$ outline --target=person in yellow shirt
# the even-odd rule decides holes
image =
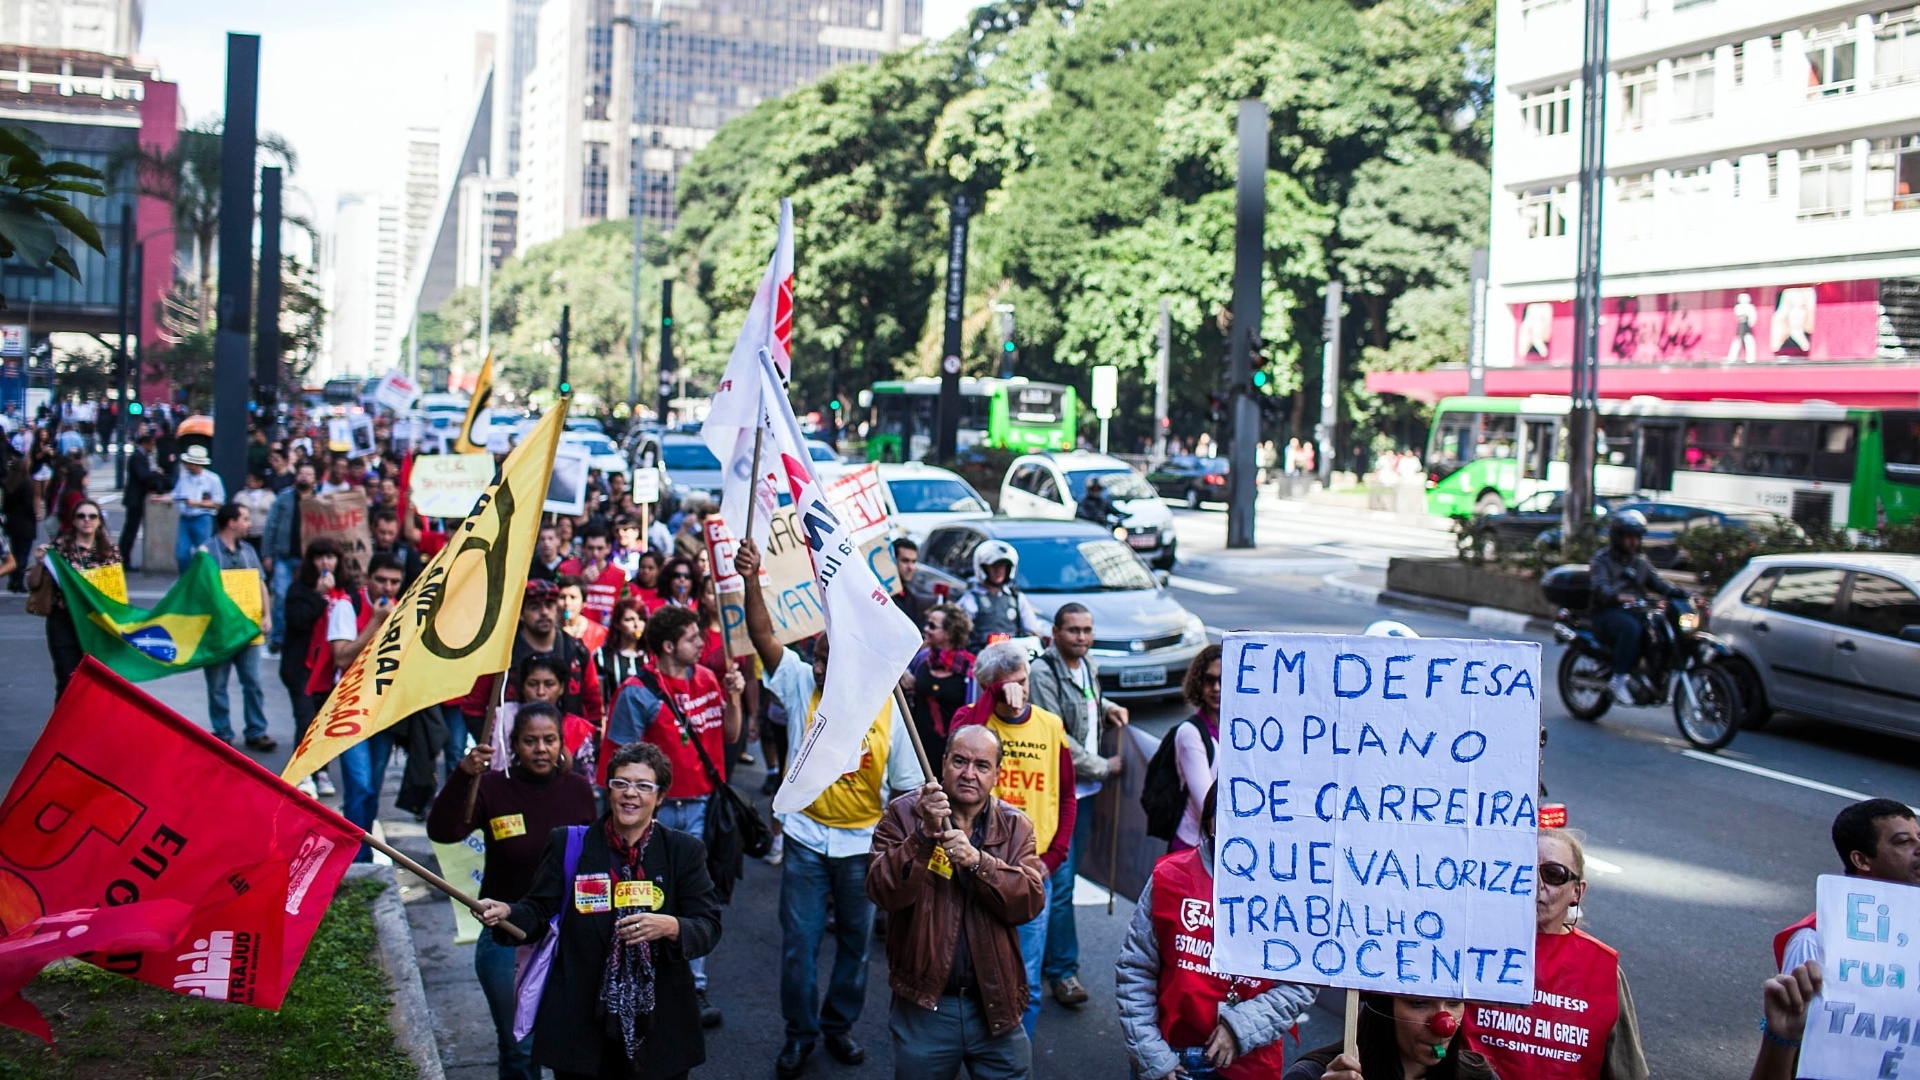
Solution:
[[[975,659],[974,676],[979,688],[978,699],[955,714],[952,730],[971,725],[986,725],[1002,740],[1002,761],[993,796],[1023,812],[1031,820],[1041,861],[1049,876],[1063,864],[1069,852],[1077,816],[1072,746],[1061,717],[1031,703],[1029,692],[1029,660],[1025,646],[1009,640],[985,647]],[[1023,1022],[1031,1041],[1039,1012],[1041,976],[1048,922],[1046,911],[1019,929],[1022,959],[1026,969],[1030,998]]]
[[[781,1002],[786,1038],[775,1067],[779,1080],[793,1080],[804,1071],[817,1039],[823,1037],[829,1055],[844,1065],[864,1062],[865,1051],[850,1034],[864,1007],[874,907],[866,895],[866,878],[873,833],[891,796],[916,790],[926,782],[905,726],[910,721],[889,703],[878,713],[864,738],[859,759],[805,811],[779,815],[785,838],[780,907],[782,931]],[[825,634],[813,638],[811,661],[779,643],[759,585],[759,557],[752,540],[741,541],[735,565],[746,584],[744,600],[746,627],[762,667],[762,683],[788,710],[788,756],[791,761],[814,718],[826,676],[830,648]],[[816,968],[830,897],[834,908],[836,953],[824,1005],[819,1000]]]

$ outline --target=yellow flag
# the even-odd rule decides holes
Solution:
[[[282,774],[290,782],[306,777],[350,747],[421,710],[466,695],[480,677],[508,669],[554,459],[568,407],[564,398],[509,455],[498,480],[486,490],[470,515],[391,610],[373,640],[343,673]]]
[[[484,362],[471,396],[469,408],[453,447],[453,452],[461,454],[485,452],[488,448],[488,430],[474,430],[486,418],[490,403],[493,380],[493,365],[491,351]]]

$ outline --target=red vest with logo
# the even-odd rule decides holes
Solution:
[[[693,730],[686,733],[669,706],[663,701],[652,723],[648,725],[642,737],[662,750],[672,766],[672,784],[662,797],[675,799],[703,797],[713,792],[698,751],[692,744],[692,738],[699,738],[716,768],[720,768],[725,755],[724,734],[724,692],[712,672],[696,664],[689,669],[686,680],[671,679],[654,669],[661,689],[672,695]]]
[[[1464,1025],[1473,1049],[1487,1057],[1500,1077],[1521,1080],[1599,1080],[1608,1039],[1619,1016],[1617,951],[1576,928],[1563,935],[1536,934],[1535,1003],[1524,1009],[1512,1005],[1468,1003]]]
[[[1784,964],[1785,952],[1791,938],[1802,929],[1817,929],[1816,914],[1810,914],[1779,932],[1774,938],[1773,949],[1776,971],[1780,970]]]
[[[1220,1006],[1231,996],[1238,1003],[1272,989],[1272,981],[1217,974],[1208,969],[1214,940],[1211,901],[1214,886],[1195,848],[1161,858],[1153,869],[1151,918],[1160,958],[1158,992],[1160,1033],[1176,1053],[1187,1047],[1205,1046],[1217,1023]],[[1220,1074],[1229,1080],[1279,1077],[1284,1064],[1282,1039],[1244,1055]]]

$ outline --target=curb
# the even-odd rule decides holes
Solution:
[[[393,988],[393,1005],[388,1018],[398,1044],[412,1060],[419,1080],[444,1080],[445,1075],[434,1030],[433,1015],[428,1004],[415,957],[415,948],[393,867],[357,863],[348,869],[347,879],[372,877],[384,882],[387,886],[370,907],[379,946],[380,960]]]

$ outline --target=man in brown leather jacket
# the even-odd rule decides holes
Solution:
[[[964,1062],[973,1080],[1023,1080],[1030,1073],[1031,1047],[1021,1021],[1029,996],[1016,928],[1036,918],[1047,904],[1046,874],[1036,851],[1033,827],[1024,815],[991,796],[1000,763],[1000,742],[989,728],[975,726],[956,730],[941,764],[941,780],[892,802],[876,830],[865,890],[880,909],[890,912],[887,947],[893,1002],[890,1024],[897,1080],[953,1076]]]

